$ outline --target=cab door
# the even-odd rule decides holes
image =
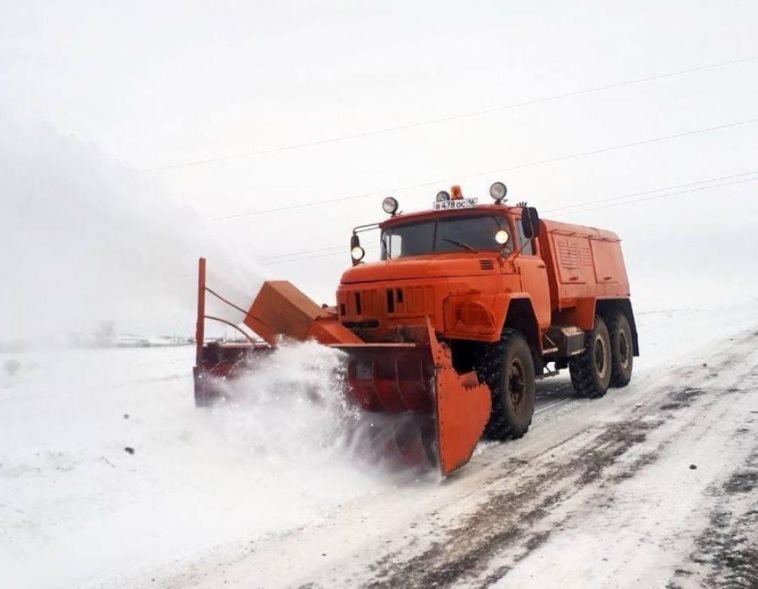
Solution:
[[[516,256],[513,263],[520,276],[522,291],[530,296],[541,331],[545,329],[551,324],[551,308],[549,288],[546,265],[539,252],[539,245],[537,239],[528,240],[524,235],[521,223],[521,215],[514,216],[515,232],[518,241],[517,246],[520,253]]]

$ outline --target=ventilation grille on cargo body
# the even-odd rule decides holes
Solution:
[[[580,265],[592,267],[593,263],[592,254],[590,250],[589,245],[566,239],[557,239],[556,241],[560,265],[567,269],[578,269]]]
[[[479,260],[480,269],[483,270],[493,270],[494,268],[494,264],[493,260],[487,259],[483,259],[485,260]]]

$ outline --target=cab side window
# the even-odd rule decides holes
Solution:
[[[533,240],[528,240],[524,234],[521,222],[521,218],[516,217],[515,222],[519,238],[519,243],[521,247],[521,251],[522,255],[535,255],[534,244]]]

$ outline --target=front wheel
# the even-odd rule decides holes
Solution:
[[[584,352],[570,359],[569,366],[572,385],[577,396],[589,398],[598,398],[605,395],[610,385],[612,371],[611,362],[612,357],[609,331],[601,316],[596,316],[593,330],[586,336]]]
[[[488,384],[492,394],[492,410],[485,432],[487,438],[495,440],[517,439],[523,436],[530,426],[534,410],[535,398],[535,373],[534,362],[527,342],[518,330],[506,329],[499,344],[490,347],[484,355],[482,366],[477,370],[481,380]]]

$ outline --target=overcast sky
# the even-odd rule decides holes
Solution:
[[[497,179],[506,182],[513,200],[526,199],[548,217],[612,229],[622,236],[635,298],[646,310],[758,295],[758,11],[756,1],[549,2],[544,0],[475,2],[168,2],[1,2],[0,7],[0,177],[4,280],[0,321],[22,328],[17,306],[49,306],[64,287],[74,299],[86,283],[89,299],[120,300],[97,310],[142,330],[137,314],[150,316],[148,284],[179,310],[159,327],[180,329],[193,302],[191,269],[200,253],[223,255],[209,242],[222,241],[253,269],[293,282],[320,301],[330,302],[341,272],[350,264],[347,247],[351,226],[382,219],[381,197],[394,194],[406,211],[427,208],[438,190],[460,182],[466,195],[487,198],[487,186]],[[641,198],[665,195],[651,191],[684,185],[698,191],[611,207],[567,207],[634,194]],[[114,276],[144,285],[134,297]],[[50,215],[65,209],[69,213],[51,230]],[[132,260],[124,253],[139,242],[143,251]],[[75,264],[65,254],[76,249]]]

